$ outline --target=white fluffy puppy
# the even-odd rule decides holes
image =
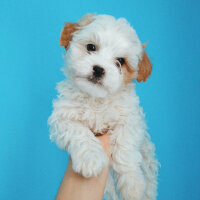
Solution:
[[[124,18],[117,19],[107,15],[86,15],[77,23],[67,23],[63,29],[60,40],[60,45],[65,47],[67,51],[65,55],[66,65],[64,72],[68,79],[59,83],[57,88],[60,94],[53,104],[54,109],[52,114],[49,119],[50,131],[50,137],[52,141],[55,141],[60,148],[68,151],[71,156],[73,170],[85,177],[97,176],[108,163],[108,159],[99,141],[94,135],[109,132],[111,140],[111,163],[110,171],[105,191],[105,195],[108,199],[119,200],[117,199],[130,200],[154,200],[156,196],[157,172],[157,161],[154,156],[154,147],[146,130],[143,112],[139,105],[139,100],[135,92],[135,83],[131,80],[146,81],[151,72],[151,64],[147,55],[135,31]]]

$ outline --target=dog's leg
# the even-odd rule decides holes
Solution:
[[[88,177],[97,176],[108,163],[108,158],[105,153],[99,141],[89,129],[81,124],[81,123],[63,120],[59,119],[60,120],[52,120],[52,122],[50,118],[49,122],[51,126],[50,133],[51,140],[55,141],[60,148],[68,151],[71,156],[72,160],[72,167],[74,171],[78,173],[83,175],[84,177]]]
[[[116,192],[116,179],[115,181],[112,167],[110,167],[108,176],[106,185],[104,194],[104,198],[107,200],[120,200],[120,199],[117,193]]]
[[[142,165],[142,169],[144,173],[145,178],[147,183],[147,188],[145,193],[144,200],[155,200],[157,195],[157,180],[158,168],[159,164],[156,158],[155,157],[155,147],[153,143],[151,142],[150,137],[148,134],[146,132],[144,140],[141,146],[141,151],[143,159]]]
[[[115,172],[117,180],[117,187],[120,193],[123,200],[143,200],[146,188],[146,183],[141,167],[142,157],[140,151],[139,145],[143,139],[140,131],[136,133],[132,133],[133,129],[129,126],[130,127],[121,126],[116,128],[111,137],[112,139],[113,148],[111,149],[112,153],[112,166]],[[133,134],[135,134],[134,138]]]

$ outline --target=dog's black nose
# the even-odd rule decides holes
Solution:
[[[101,67],[97,65],[93,66],[93,72],[94,70],[93,75],[98,78],[102,76],[104,73],[104,69]]]

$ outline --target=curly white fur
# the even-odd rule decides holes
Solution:
[[[108,130],[111,140],[111,153],[112,155],[110,171],[105,192],[106,199],[119,200],[117,199],[130,200],[156,200],[157,171],[157,163],[154,153],[155,149],[146,130],[146,126],[142,110],[139,105],[139,99],[135,92],[135,83],[124,84],[123,77],[124,76],[116,66],[115,58],[122,57],[126,57],[131,67],[136,70],[138,69],[138,63],[142,55],[142,46],[133,28],[123,19],[117,20],[110,16],[104,15],[93,16],[93,22],[81,28],[73,37],[68,51],[65,56],[67,62],[67,66],[65,72],[69,79],[59,83],[57,87],[59,94],[58,98],[53,103],[54,110],[48,121],[50,126],[50,137],[52,141],[55,141],[60,148],[68,151],[71,156],[74,171],[81,174],[85,177],[97,176],[108,163],[108,159],[99,141],[94,135],[94,133],[102,133],[102,130]],[[91,76],[92,66],[97,64],[104,67],[106,74],[100,85],[92,83],[85,77]],[[85,45],[92,42],[98,45],[98,51],[90,55],[85,49]]]

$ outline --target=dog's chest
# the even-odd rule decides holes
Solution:
[[[90,129],[95,134],[102,134],[110,130],[110,129],[114,129],[115,126],[126,117],[127,113],[126,114],[126,109],[124,109],[124,105],[120,104],[119,102],[107,101],[106,102],[98,99],[94,100],[88,101],[87,102],[79,104],[79,105],[76,110],[79,120],[82,123]]]

